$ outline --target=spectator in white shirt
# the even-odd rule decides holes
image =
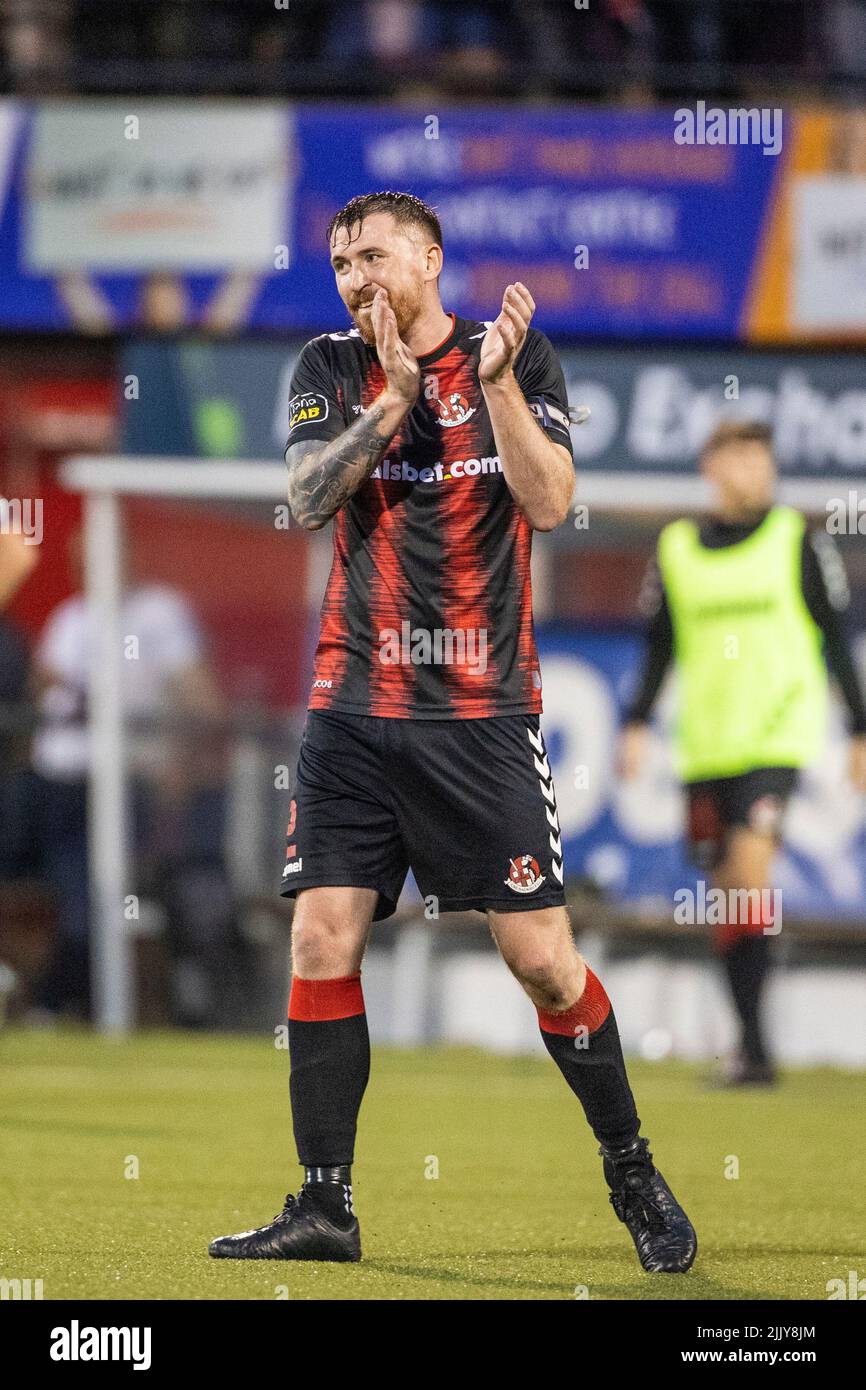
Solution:
[[[173,872],[182,872],[185,852],[192,843],[192,857],[200,864],[205,859],[216,877],[220,872],[222,802],[218,750],[224,707],[206,656],[204,639],[192,609],[180,592],[161,584],[131,584],[121,601],[125,711],[129,724],[129,768],[133,781],[137,879],[129,891],[139,891],[139,877],[148,871],[158,890],[161,867],[170,860]],[[32,764],[18,798],[18,857],[21,868],[39,873],[56,891],[58,922],[56,948],[37,989],[37,1009],[54,1014],[69,1008],[86,1016],[89,1011],[89,930],[87,792],[92,736],[87,723],[88,691],[100,616],[83,594],[77,594],[62,602],[50,615],[39,638],[34,658],[34,681],[41,722],[32,744]],[[80,540],[76,535],[71,549],[74,568],[80,565]],[[213,915],[213,923],[226,925],[222,908]],[[190,948],[202,951],[199,939]]]

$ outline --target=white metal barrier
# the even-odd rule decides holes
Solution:
[[[62,465],[61,478],[68,490],[84,493],[86,593],[99,614],[97,658],[90,672],[89,702],[92,751],[90,769],[89,844],[93,925],[92,943],[94,1018],[104,1032],[127,1033],[133,1024],[132,934],[123,908],[130,889],[126,772],[124,764],[121,604],[123,577],[123,532],[121,498],[137,496],[181,500],[239,499],[286,503],[286,466],[269,461],[201,460],[138,456],[75,456]],[[710,497],[702,478],[663,474],[601,473],[579,473],[576,498],[601,513],[668,513],[706,508]],[[846,496],[849,480],[783,480],[780,498],[803,511],[824,515],[828,496]]]

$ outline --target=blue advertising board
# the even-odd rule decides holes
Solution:
[[[551,334],[594,337],[735,339],[746,330],[750,291],[782,164],[756,144],[677,145],[674,111],[443,109],[438,115],[397,107],[138,102],[134,117],[121,102],[65,101],[0,107],[0,326],[111,332],[135,330],[321,331],[347,322],[329,264],[324,232],[330,217],[353,196],[383,188],[408,190],[434,205],[444,228],[443,300],[467,317],[495,317],[505,285],[517,278],[528,284],[537,302],[536,324]]]

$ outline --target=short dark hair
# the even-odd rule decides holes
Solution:
[[[441,224],[435,212],[430,206],[414,195],[404,192],[383,190],[354,197],[331,219],[326,232],[328,243],[338,229],[345,229],[351,238],[351,229],[374,213],[389,212],[398,224],[422,227],[441,248],[443,244]]]
[[[773,440],[773,432],[772,427],[762,422],[754,421],[729,419],[720,421],[711,432],[701,450],[701,459],[705,459],[728,444],[751,443],[759,443],[772,452]]]

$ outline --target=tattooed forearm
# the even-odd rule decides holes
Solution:
[[[307,530],[320,529],[346,502],[369,476],[384,456],[395,430],[383,424],[388,413],[383,405],[374,403],[357,421],[335,440],[325,444],[316,441],[300,442],[290,446],[285,455],[289,470],[288,489],[289,502],[294,519]]]

